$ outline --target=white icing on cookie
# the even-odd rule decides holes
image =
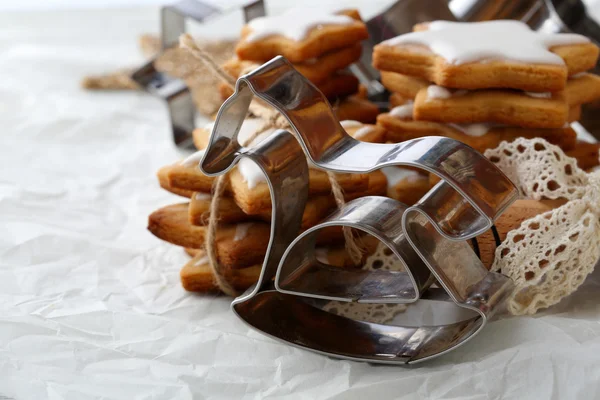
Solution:
[[[399,182],[405,179],[414,180],[420,177],[420,174],[416,171],[410,169],[393,166],[391,167],[385,167],[381,169],[387,179],[388,189],[394,188]]]
[[[198,166],[204,155],[205,151],[204,149],[196,152],[186,158],[180,162],[180,165],[187,167]]]
[[[353,120],[344,120],[339,122],[344,129],[351,128],[358,128],[362,126],[363,125],[361,122]]]
[[[390,110],[389,114],[395,117],[402,119],[412,119],[413,115],[413,109],[414,105],[413,101],[408,101],[407,103],[396,107]]]
[[[375,128],[374,126],[370,126],[366,125],[368,126],[363,126],[363,127],[355,131],[352,135],[352,137],[358,140],[359,139],[372,132]]]
[[[480,137],[484,135],[493,127],[498,125],[483,123],[476,124],[447,124],[456,129],[469,136],[476,137]]]
[[[328,249],[324,247],[320,247],[315,249],[315,256],[317,260],[323,263],[328,263],[328,259],[329,249]]]
[[[446,88],[440,86],[434,85],[430,85],[427,89],[427,99],[447,99],[451,97],[452,97],[452,92]]]
[[[242,176],[242,178],[247,184],[249,189],[255,188],[259,183],[266,182],[266,177],[262,170],[255,162],[250,159],[246,158],[241,158],[237,166],[238,170]]]
[[[234,236],[234,241],[238,241],[244,239],[247,235],[250,228],[253,224],[254,223],[251,222],[247,223],[240,223],[236,225],[236,230]]]
[[[211,199],[211,195],[208,193],[200,192],[196,192],[194,197],[195,197],[196,200],[209,200]]]
[[[392,46],[410,44],[422,45],[429,48],[431,52],[444,58],[447,62],[455,65],[486,60],[507,60],[526,63],[564,65],[564,61],[557,55],[547,50],[555,46],[583,43],[588,43],[589,39],[582,35],[561,33],[544,33],[531,30],[526,24],[519,21],[509,20],[496,20],[483,22],[467,23],[444,21],[435,21],[428,24],[428,30],[408,33],[388,40],[382,43]]]
[[[550,92],[524,92],[527,96],[537,98],[549,99],[552,97],[552,93]]]
[[[195,261],[194,266],[196,266],[198,267],[209,263],[208,257],[206,256],[204,256]]]
[[[279,15],[256,18],[247,23],[251,31],[243,40],[250,42],[259,40],[270,36],[279,35],[297,41],[304,40],[312,29],[319,29],[327,25],[350,25],[357,22],[349,16],[343,15],[337,15],[324,13],[317,10],[306,8],[292,8]]]

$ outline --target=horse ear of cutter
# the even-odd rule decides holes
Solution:
[[[487,271],[466,241],[489,229],[495,220],[518,196],[518,191],[509,179],[482,155],[462,143],[444,137],[429,137],[396,144],[374,144],[357,141],[347,134],[336,119],[326,98],[282,57],[277,57],[237,81],[235,93],[220,108],[201,167],[209,175],[223,173],[233,166],[240,156],[250,156],[264,171],[271,190],[273,214],[270,244],[259,282],[231,304],[240,319],[266,334],[300,347],[338,357],[385,363],[410,363],[425,360],[447,352],[470,339],[501,306],[512,287],[512,282],[503,275]],[[390,165],[401,165],[421,168],[442,178],[413,208],[388,198],[366,197],[349,202],[322,223],[296,237],[300,225],[299,218],[306,199],[307,170],[300,174],[302,150],[317,167],[334,172],[367,172]],[[444,325],[412,327],[379,324],[346,318],[322,310],[323,303],[330,300],[384,303],[410,303],[427,296],[434,276],[455,305],[470,312],[470,318]],[[390,248],[406,266],[406,272],[370,271],[345,271],[317,262],[314,252],[315,236],[319,229],[334,225],[354,227],[375,236]],[[237,133],[255,96],[273,107],[287,118],[298,142],[293,141],[290,134],[279,132],[253,149],[242,148],[237,141]],[[285,184],[301,182],[294,192]]]

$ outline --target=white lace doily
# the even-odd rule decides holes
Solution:
[[[497,249],[493,270],[499,271],[513,279],[516,287],[508,303],[508,310],[514,314],[531,314],[557,303],[578,288],[593,269],[600,255],[600,172],[587,173],[579,168],[575,159],[566,156],[560,148],[541,139],[519,139],[511,143],[503,142],[498,148],[486,151],[485,155],[501,169],[517,185],[524,196],[535,200],[564,198],[570,201],[565,205],[527,220],[509,233],[504,241]]]

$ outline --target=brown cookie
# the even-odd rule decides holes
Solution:
[[[497,126],[485,124],[462,125],[447,124],[425,121],[413,121],[410,116],[406,117],[398,116],[397,109],[392,109],[390,113],[379,114],[377,123],[386,130],[386,136],[388,140],[396,143],[411,139],[428,136],[444,136],[458,140],[482,152],[487,149],[497,147],[501,141],[511,141],[519,137],[531,138],[540,137],[566,150],[574,147],[576,140],[576,134],[570,127],[553,129],[536,129],[505,126]]]
[[[587,170],[591,169],[600,165],[599,159],[599,155],[600,143],[591,143],[583,141],[578,141],[573,149],[566,152],[567,156],[573,157],[577,159],[577,165],[582,169]]]
[[[508,21],[492,21],[471,24],[468,28],[474,32],[467,38],[460,38],[443,30],[450,29],[455,33],[458,26],[437,21],[437,25],[421,24],[415,27],[416,32],[385,41],[374,47],[373,64],[378,70],[395,72],[424,79],[444,87],[464,89],[508,88],[539,92],[554,92],[564,89],[567,77],[594,68],[598,57],[598,47],[581,37],[571,36],[569,40],[556,39],[556,42],[569,43],[542,48],[538,35],[544,34],[524,31],[522,40],[516,41],[507,49],[499,44],[503,42],[507,30],[499,30],[495,36],[485,27]],[[456,54],[454,59],[448,60],[423,43],[433,43],[435,41],[435,51],[446,53],[449,49]],[[535,62],[513,61],[517,57],[531,60],[536,58]],[[530,51],[531,46],[537,47],[535,55]],[[474,43],[478,44],[477,50],[469,49]],[[556,62],[556,55],[563,60],[562,64]],[[512,25],[515,21],[507,23]]]
[[[359,59],[362,51],[362,47],[360,43],[356,43],[344,48],[334,50],[324,54],[316,59],[300,63],[294,64],[294,68],[312,82],[316,84],[320,83],[328,79],[336,72],[347,67]],[[261,63],[245,61],[235,58],[226,62],[222,67],[229,74],[236,79],[242,75],[255,69],[261,65]]]
[[[496,90],[458,91],[454,92],[438,86],[430,86],[426,89],[421,89],[415,98],[413,116],[414,120],[451,123],[495,123],[527,128],[562,128],[568,120],[569,109],[566,96],[563,92],[548,93],[548,97],[537,97],[520,91]]]
[[[333,109],[336,116],[340,121],[345,120],[352,120],[359,121],[363,123],[374,123],[379,112],[378,106],[374,103],[357,95],[353,95],[332,103]]]
[[[219,292],[218,286],[215,281],[214,276],[210,267],[208,258],[205,251],[199,250],[197,254],[187,263],[183,267],[180,272],[180,277],[183,288],[188,291],[205,293],[214,292]],[[262,265],[255,265],[242,269],[225,269],[223,273],[225,280],[235,289],[239,291],[243,291],[258,281],[262,267]]]
[[[418,201],[430,190],[432,186],[429,181],[429,176],[421,171],[417,171],[403,167],[392,166],[383,168],[382,171],[386,176],[388,184],[387,191],[387,196],[408,205],[412,205]]]
[[[305,62],[321,56],[330,51],[350,46],[368,37],[368,31],[357,10],[345,10],[336,14],[316,13],[312,10],[305,10],[306,15],[285,15],[261,17],[252,21],[242,29],[241,39],[236,48],[236,52],[239,59],[263,62],[267,61],[278,55],[282,55],[293,63]],[[300,35],[287,35],[286,32],[290,27]],[[297,8],[291,12],[298,12]]]

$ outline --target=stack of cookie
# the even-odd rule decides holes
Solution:
[[[597,163],[597,145],[584,144],[578,145],[576,134],[568,123],[579,120],[581,105],[600,98],[600,77],[585,72],[595,66],[598,56],[598,47],[582,36],[571,34],[544,34],[530,30],[527,25],[517,21],[494,21],[475,23],[460,23],[444,21],[436,21],[415,26],[414,32],[385,41],[375,47],[373,57],[374,66],[381,71],[383,85],[391,92],[391,112],[377,116],[377,124],[385,129],[388,139],[397,142],[429,135],[445,136],[459,140],[482,152],[487,149],[497,147],[501,141],[511,141],[519,137],[541,137],[578,157],[585,168]],[[591,157],[592,147],[596,150],[596,157]]]
[[[243,159],[227,176],[227,186],[219,202],[219,223],[215,245],[218,259],[234,289],[242,290],[257,281],[270,237],[271,199],[267,181],[259,167],[248,159]],[[212,196],[213,178],[203,174],[198,167],[212,130],[212,124],[194,131],[194,141],[199,151],[181,162],[163,167],[158,173],[159,182],[162,188],[189,199],[185,202],[163,207],[150,215],[148,229],[156,236],[175,245],[182,246],[193,257],[181,271],[182,284],[187,290],[207,292],[217,289],[204,250]],[[324,171],[309,167],[309,198],[303,214],[302,229],[306,229],[318,223],[336,208],[328,176]],[[336,174],[336,180],[344,192],[345,200],[371,195],[385,195],[388,189],[386,175],[380,171],[367,174]],[[341,230],[332,229],[323,231],[319,239],[320,257],[329,264],[341,266],[352,265],[351,261],[344,249],[344,239]],[[385,141],[383,128],[352,121],[343,123],[347,131],[359,140],[380,143]],[[258,119],[246,119],[238,134],[238,140],[247,145],[255,145],[266,138],[274,129],[259,131],[264,123]],[[365,256],[374,251],[377,243],[371,240],[362,240],[365,247]]]
[[[357,10],[346,10],[333,13],[319,12],[309,9],[291,9],[280,15],[263,17],[252,20],[242,29],[241,36],[236,48],[236,57],[226,62],[222,68],[235,79],[279,55],[283,56],[289,61],[328,98],[336,111],[340,120],[356,120],[367,123],[375,122],[379,107],[365,99],[365,93],[359,90],[359,80],[346,69],[360,58],[362,49],[361,41],[368,37],[368,31]],[[224,100],[232,94],[232,88],[225,84],[220,85],[221,94]]]

